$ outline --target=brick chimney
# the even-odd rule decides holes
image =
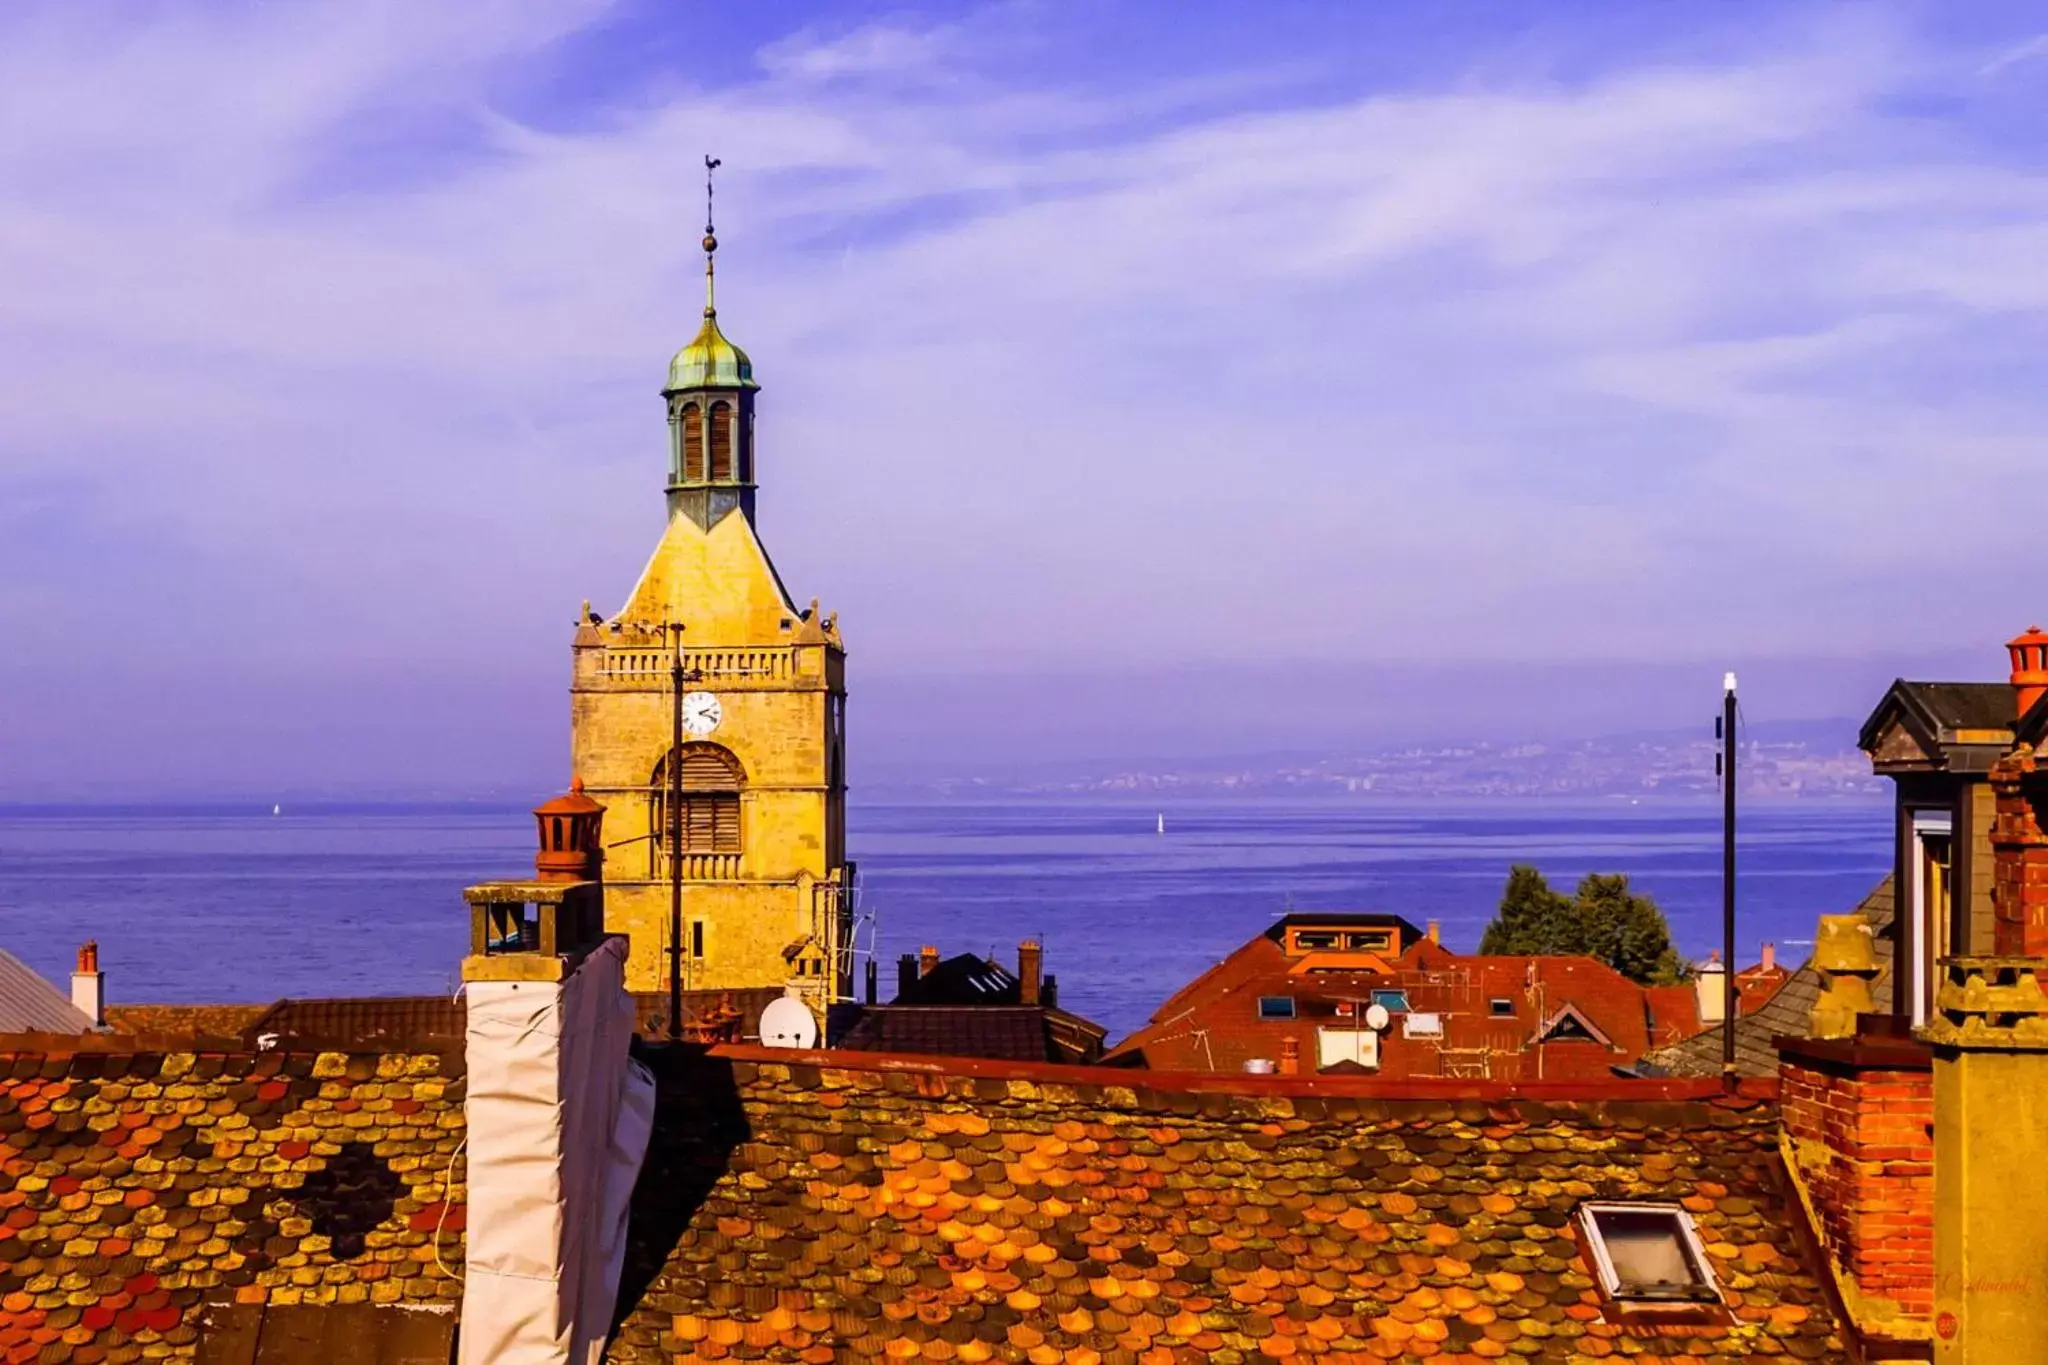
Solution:
[[[912,991],[920,975],[918,958],[915,954],[906,953],[899,955],[898,966],[897,996],[900,1002]]]
[[[95,1028],[104,1027],[104,975],[100,968],[96,940],[88,940],[79,950],[75,969],[71,979],[71,1000],[74,1007],[87,1016]]]
[[[1993,888],[1994,952],[2002,956],[2048,957],[2048,832],[2044,832],[2043,806],[2048,804],[2048,788],[2037,778],[2037,762],[2032,752],[2022,746],[1993,766],[1989,778],[1995,801],[1995,814],[1990,836],[1994,857]]]
[[[1040,1004],[1042,964],[1042,948],[1040,943],[1034,940],[1025,940],[1019,943],[1018,953],[1020,993],[1020,1004],[1027,1006],[1036,1006]]]
[[[2048,689],[2048,634],[2036,625],[2007,643],[2011,661],[2011,684],[2015,693],[2015,718],[2024,716]]]
[[[920,977],[928,975],[939,965],[940,957],[938,948],[933,945],[922,945],[919,951],[918,958],[918,972]]]

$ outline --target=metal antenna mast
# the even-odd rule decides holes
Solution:
[[[1723,849],[1723,1082],[1732,1089],[1737,1084],[1736,1023],[1739,1007],[1736,974],[1736,743],[1737,681],[1732,670],[1724,676],[1723,710],[1717,726],[1723,743],[1721,763],[1724,826]]]

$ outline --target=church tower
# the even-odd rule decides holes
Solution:
[[[662,393],[667,421],[667,527],[621,611],[607,620],[586,609],[573,643],[572,746],[574,770],[605,808],[607,929],[630,936],[627,988],[650,992],[670,986],[670,949],[679,947],[681,984],[688,991],[796,986],[816,1011],[850,993],[852,878],[844,840],[844,650],[835,617],[794,605],[759,538],[755,522],[755,381],[750,360],[719,328],[714,289],[715,238],[708,220],[704,239],[706,299],[700,330],[673,358]],[[671,939],[677,900],[682,933]]]

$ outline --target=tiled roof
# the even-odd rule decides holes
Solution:
[[[1404,1100],[1373,1080],[1130,1077],[1108,1084],[1096,1069],[895,1061],[729,1048],[701,1058],[664,1057],[656,1136],[638,1188],[614,1362],[728,1359],[1091,1362],[1446,1359],[1568,1361],[1617,1356],[1787,1361],[1844,1359],[1824,1290],[1805,1263],[1777,1184],[1776,1106],[1753,1096],[1714,1101],[1703,1083],[1623,1082],[1649,1101],[1561,1098],[1563,1087],[1529,1087],[1550,1099],[1477,1098],[1476,1087],[1411,1082]],[[1592,1197],[1673,1200],[1692,1211],[1733,1314],[1732,1325],[1655,1328],[1607,1320],[1570,1226],[1578,1202]]]
[[[1044,1010],[1018,1005],[939,1006],[879,1005],[862,1007],[837,1046],[858,1051],[911,1053],[1044,1062],[1057,1059],[1051,1053]]]
[[[1305,1067],[1313,1068],[1321,1027],[1353,1028],[1375,990],[1403,991],[1410,1016],[1435,1014],[1442,1034],[1424,1036],[1398,1017],[1380,1036],[1380,1076],[1477,1075],[1495,1080],[1605,1077],[1615,1065],[1631,1063],[1657,1043],[1688,1035],[1697,1025],[1697,1004],[1691,992],[1644,988],[1592,958],[1459,955],[1424,937],[1401,954],[1391,973],[1351,970],[1301,971],[1317,959],[1289,957],[1271,935],[1260,934],[1172,997],[1146,1026],[1113,1048],[1108,1059],[1163,1070],[1240,1071],[1248,1059],[1276,1059],[1282,1038],[1294,1038]],[[1590,1042],[1557,1042],[1534,1048],[1540,1025],[1571,1005],[1613,1046]],[[1294,1014],[1287,1018],[1262,1018],[1259,1002],[1264,996],[1292,999]]]
[[[12,954],[0,948],[0,1033],[28,1033],[79,1034],[91,1030],[91,1020],[71,1004],[70,999]]]
[[[1749,1076],[1774,1075],[1778,1068],[1778,1054],[1772,1040],[1780,1035],[1804,1036],[1809,1032],[1812,1010],[1822,991],[1819,975],[1809,959],[1754,1013],[1745,1013],[1736,1024],[1736,1057],[1739,1073]],[[1724,1057],[1722,1029],[1717,1025],[1678,1044],[1650,1052],[1645,1060],[1678,1075],[1720,1075]],[[1881,1008],[1890,1000],[1893,945],[1889,931],[1894,915],[1894,882],[1888,875],[1856,907],[1871,921],[1880,970],[1873,984],[1873,995]]]
[[[116,1034],[157,1038],[237,1038],[273,1006],[262,1004],[208,1004],[194,1005],[168,1004],[108,1004],[104,1010],[107,1027]]]
[[[463,1128],[451,1060],[430,1054],[139,1054],[82,1050],[75,1054],[0,1053],[0,1363],[126,1361],[192,1353],[205,1304],[289,1307],[296,1304],[452,1305],[461,1294],[462,1188],[447,1185]]]
[[[301,1050],[328,1048],[363,1050],[391,1048],[436,1049],[462,1045],[466,1023],[466,1008],[460,999],[442,995],[404,997],[363,997],[279,1000],[245,1029],[252,1042],[263,1040],[259,1045]]]

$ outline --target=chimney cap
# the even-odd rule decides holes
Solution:
[[[94,974],[100,971],[97,943],[95,939],[89,939],[80,948],[77,955],[76,974],[85,975]]]
[[[555,797],[535,808],[535,815],[574,815],[598,813],[606,809],[602,804],[586,795],[582,779],[579,775],[573,777],[568,792]]]

